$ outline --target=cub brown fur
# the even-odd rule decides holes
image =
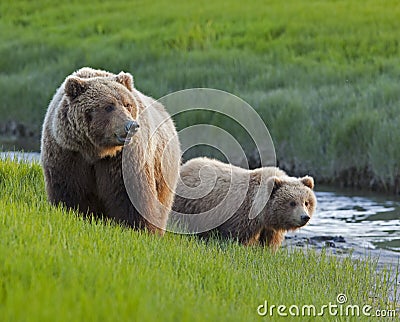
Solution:
[[[281,245],[286,231],[298,229],[306,224],[314,212],[316,205],[316,198],[313,191],[314,181],[312,177],[306,176],[302,178],[289,177],[284,171],[274,167],[266,167],[253,170],[248,170],[207,158],[195,158],[187,162],[181,167],[180,174],[181,179],[178,183],[173,209],[172,224],[183,227],[188,233],[199,233],[202,237],[207,237],[216,232],[224,238],[234,238],[245,245],[258,244],[265,244],[276,250]]]

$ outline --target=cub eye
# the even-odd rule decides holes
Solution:
[[[295,207],[296,206],[296,202],[295,201],[291,201],[290,204],[291,207]]]
[[[309,202],[308,201],[304,201],[306,202],[304,203],[307,208],[309,206]]]
[[[115,108],[115,106],[113,105],[109,105],[105,107],[105,111],[108,112],[112,112]]]

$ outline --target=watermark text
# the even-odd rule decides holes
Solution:
[[[390,317],[388,318],[396,317],[396,309],[375,309],[369,304],[360,305],[347,303],[348,300],[346,294],[339,294],[337,297],[335,302],[329,302],[326,304],[320,306],[316,306],[312,304],[298,305],[294,304],[289,306],[281,304],[277,305],[275,304],[271,304],[266,300],[257,307],[257,314],[260,316],[301,316],[308,317],[323,316],[327,315],[332,316],[351,316],[358,317],[362,316],[371,317]]]

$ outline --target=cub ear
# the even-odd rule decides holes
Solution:
[[[68,77],[65,83],[65,91],[66,95],[72,99],[74,99],[83,93],[87,88],[87,82],[83,79],[73,76],[69,76],[71,77]]]
[[[133,77],[131,74],[123,72],[120,72],[115,78],[115,80],[119,83],[123,85],[130,91],[132,91],[134,86]]]
[[[300,179],[303,184],[311,189],[315,188],[314,187],[314,181],[313,177],[307,176],[304,177]]]

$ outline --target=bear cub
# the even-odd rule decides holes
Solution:
[[[208,237],[215,233],[224,238],[233,238],[246,245],[260,244],[270,246],[274,251],[281,245],[286,232],[298,229],[308,223],[315,210],[317,201],[313,191],[314,181],[312,177],[308,176],[300,178],[289,177],[285,172],[275,167],[265,167],[253,170],[249,170],[208,158],[194,158],[182,165],[170,224],[181,228],[187,233],[197,233],[203,237]]]

